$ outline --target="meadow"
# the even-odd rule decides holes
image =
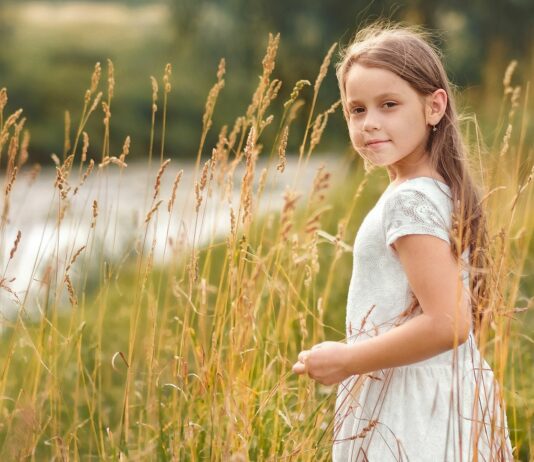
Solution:
[[[11,200],[15,190],[29,190],[24,200],[31,201],[31,186],[41,168],[28,162],[31,145],[23,114],[8,98],[8,88],[0,91],[0,162],[4,168],[0,258],[2,303],[15,308],[2,319],[0,370],[0,460],[330,460],[335,387],[325,387],[290,372],[299,350],[324,340],[345,340],[345,303],[352,265],[352,245],[358,225],[388,183],[384,172],[367,169],[351,149],[317,169],[307,189],[297,188],[299,176],[328,134],[328,121],[340,108],[339,101],[321,101],[320,87],[331,67],[336,44],[329,49],[314,79],[283,83],[294,88],[286,102],[279,99],[280,81],[274,77],[280,36],[270,35],[258,85],[241,117],[214,128],[213,115],[226,80],[225,60],[221,59],[207,97],[198,146],[191,166],[194,182],[184,191],[183,170],[172,167],[164,142],[175,121],[168,119],[169,98],[173,91],[172,68],[167,64],[160,78],[152,78],[152,96],[145,99],[151,113],[149,147],[145,157],[147,176],[136,216],[127,225],[132,232],[126,243],[112,216],[120,211],[116,199],[128,177],[131,137],[125,137],[120,151],[112,149],[115,77],[113,62],[95,65],[79,113],[66,118],[62,152],[53,156],[54,170],[46,233],[43,228],[36,260],[23,264],[31,273],[24,290],[12,289],[20,275],[13,271],[26,239],[25,229],[16,229],[18,209],[25,205]],[[492,264],[491,308],[496,314],[479,345],[503,387],[515,454],[520,461],[534,458],[532,421],[534,400],[532,288],[533,250],[533,152],[528,142],[529,85],[513,83],[515,62],[504,73],[501,108],[491,135],[480,132],[474,115],[464,118],[463,127],[476,177],[483,186],[490,229]],[[259,207],[272,185],[278,183],[290,159],[286,150],[289,137],[299,144],[293,181],[285,185],[279,209],[262,214]],[[209,206],[226,213],[227,227],[206,229]],[[275,127],[274,143],[265,146],[262,137],[268,127]],[[95,180],[84,202],[75,202],[90,178]],[[219,130],[216,146],[206,144],[208,132]],[[90,119],[101,118],[103,129],[87,129]],[[341,178],[333,175],[341,164],[347,175]],[[173,225],[186,222],[186,231]],[[170,188],[161,189],[168,176]],[[267,165],[259,171],[259,158]]]

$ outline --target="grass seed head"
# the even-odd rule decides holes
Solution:
[[[82,148],[81,159],[82,163],[86,161],[88,149],[89,147],[89,138],[88,134],[84,131],[82,135],[83,141]]]
[[[314,85],[314,93],[317,94],[322,82],[326,75],[331,61],[332,55],[338,43],[334,43],[330,48],[321,65],[319,73]]]
[[[168,202],[168,212],[170,213],[175,201],[177,188],[183,174],[183,169],[181,169],[176,175],[175,179],[173,183],[172,191],[171,196]]]
[[[290,126],[286,125],[283,130],[278,149],[279,162],[276,167],[276,168],[280,173],[284,173],[283,172],[287,163],[286,154],[287,145],[289,132],[289,127]]]
[[[153,199],[157,199],[155,198],[159,195],[161,184],[161,179],[166,168],[169,163],[170,163],[171,159],[167,159],[160,165],[154,186],[154,192]]]
[[[17,235],[12,248],[10,252],[9,260],[13,259],[15,253],[16,253],[21,237],[21,232],[22,231],[18,230]]]
[[[108,95],[109,101],[114,95],[115,82],[114,73],[114,67],[113,62],[109,59],[107,59],[108,69]]]
[[[2,113],[7,104],[8,99],[7,90],[5,87],[1,89],[0,90],[0,113]]]
[[[91,85],[89,91],[91,96],[97,90],[98,86],[101,76],[101,67],[100,62],[96,62],[94,70],[91,79]]]

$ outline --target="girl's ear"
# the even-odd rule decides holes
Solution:
[[[445,112],[447,105],[448,98],[446,93],[444,89],[438,89],[431,94],[426,97],[426,123],[433,126],[438,124]]]

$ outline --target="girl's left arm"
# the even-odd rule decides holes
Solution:
[[[308,373],[310,377],[325,385],[337,383],[352,375],[369,373],[376,370],[396,367],[410,364],[424,360],[460,345],[468,339],[471,326],[471,311],[468,296],[462,284],[460,264],[454,258],[447,242],[434,236],[421,234],[410,234],[398,238],[393,246],[406,273],[409,284],[422,309],[423,313],[381,335],[350,345],[338,342],[324,342],[300,353],[297,362],[293,367],[293,371],[298,374]]]

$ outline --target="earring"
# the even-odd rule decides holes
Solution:
[[[437,128],[435,124],[432,129],[432,132],[436,132],[437,130]]]

